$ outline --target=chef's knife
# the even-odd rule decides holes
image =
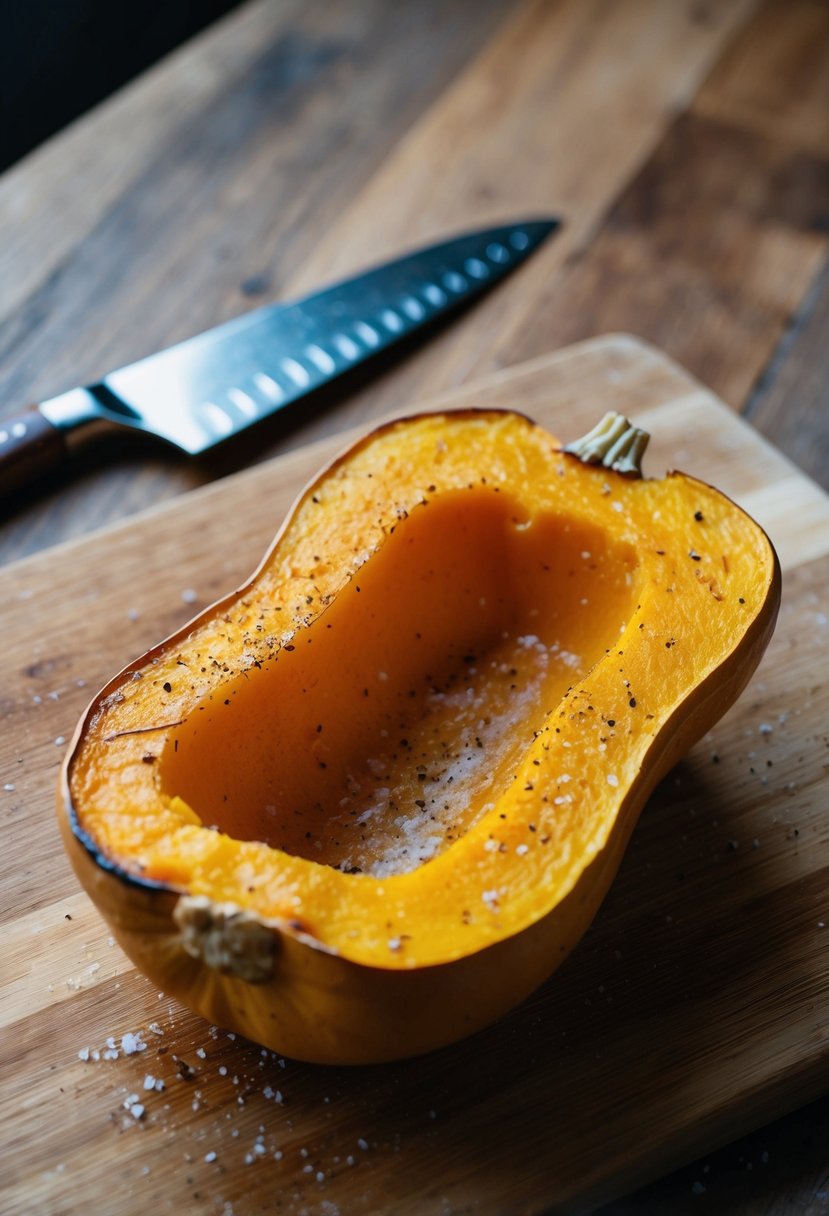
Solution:
[[[261,308],[105,376],[99,383],[70,390],[0,424],[0,495],[27,486],[62,464],[73,451],[114,428],[126,428],[156,436],[191,455],[201,453],[357,366],[484,292],[518,265],[559,225],[553,218],[494,227],[464,235],[416,252],[296,301]]]

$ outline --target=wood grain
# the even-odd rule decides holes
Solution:
[[[656,146],[673,114],[689,102],[724,46],[753,8],[752,0],[727,0],[700,17],[697,0],[628,0],[622,6],[527,0],[504,7],[493,0],[399,5],[365,0],[350,6],[252,5],[165,63],[108,107],[0,183],[0,221],[7,235],[0,249],[0,412],[78,384],[269,299],[284,298],[441,234],[528,212],[562,212],[565,231],[511,281],[371,389],[342,401],[335,415],[311,416],[303,427],[260,429],[255,454],[270,455],[450,387],[492,367],[491,352],[504,364],[549,351],[547,334],[510,352],[500,339],[546,304],[545,288],[569,253],[587,241],[606,210]],[[211,463],[182,462],[148,447],[108,452],[108,466],[85,463],[74,480],[56,482],[50,497],[22,499],[0,538],[0,555],[7,561],[43,546],[51,535],[72,536],[240,467],[239,456],[226,451]]]
[[[793,324],[781,339],[772,362],[759,382],[746,410],[746,417],[789,454],[793,460],[825,488],[829,488],[829,465],[824,424],[829,412],[829,382],[825,373],[824,360],[829,347],[829,258],[801,307]]]
[[[679,367],[631,339],[609,337],[524,365],[444,397],[442,405],[517,405],[567,436],[590,424],[598,402],[631,412],[655,432],[647,471],[677,465],[710,479],[766,516],[785,569],[784,606],[772,647],[743,699],[660,787],[646,808],[617,882],[588,936],[557,976],[503,1022],[459,1046],[406,1064],[353,1070],[318,1068],[280,1060],[203,1023],[150,987],[114,946],[63,860],[53,816],[53,786],[65,739],[94,686],[205,602],[238,583],[258,559],[296,488],[339,441],[327,440],[193,493],[135,519],[0,571],[0,593],[7,605],[0,746],[4,945],[0,994],[0,1147],[6,1212],[74,1213],[99,1208],[103,1193],[112,1216],[133,1211],[267,1212],[580,1211],[821,1093],[829,1079],[829,1013],[824,974],[829,837],[822,812],[826,794],[825,596],[829,569],[829,499]],[[147,1050],[124,1056],[120,1037],[141,1030]],[[779,484],[800,495],[788,515],[774,497]],[[119,1058],[79,1059],[86,1048],[104,1056],[113,1035]],[[138,1120],[123,1106],[133,1093],[146,1107]],[[809,504],[811,522],[803,544],[801,502]],[[164,1091],[143,1088],[147,1075],[164,1081]]]
[[[128,358],[290,290],[303,271],[321,283],[336,260],[379,256],[423,234],[536,205],[561,210],[567,225],[560,241],[434,343],[294,434],[276,426],[244,451],[194,466],[151,450],[112,449],[101,468],[89,463],[44,498],[20,499],[0,523],[0,562],[44,549],[267,457],[501,366],[546,353],[552,345],[614,327],[643,334],[683,360],[825,485],[826,475],[826,192],[829,13],[823,0],[621,0],[617,3],[463,0],[403,6],[368,0],[325,7],[275,0],[248,4],[0,178],[0,334],[0,416]],[[15,624],[6,661],[31,675],[0,688],[0,712],[19,715],[0,752],[17,792],[0,792],[0,808],[18,839],[28,824],[67,903],[78,938],[54,939],[50,968],[32,977],[25,955],[15,990],[25,1005],[33,982],[65,989],[60,1015],[76,1007],[68,980],[90,986],[110,953],[78,918],[72,888],[27,772],[48,772],[59,760],[55,743],[88,692],[72,680],[102,678],[108,661],[130,655],[192,611],[181,591],[208,596],[242,575],[260,551],[246,521],[237,520],[241,559],[211,556],[190,539],[214,575],[177,579],[187,557],[171,542],[153,576],[167,614],[142,613],[146,566],[136,559],[122,588],[96,569],[96,592],[112,611],[110,636],[89,638],[79,659],[51,644],[33,657],[38,639]],[[816,1216],[827,1181],[819,1132],[829,1124],[826,1102],[726,1153],[610,1209],[606,1216],[699,1210],[726,1216],[779,1216],[794,1209]],[[54,586],[45,564],[32,585],[16,581],[28,565],[9,572],[3,625],[27,607],[19,592],[45,604],[74,646],[80,616],[100,611],[58,562]],[[778,481],[768,503],[785,523],[789,492],[808,513],[799,545],[805,557],[820,542],[822,501],[808,482]],[[42,926],[30,850],[23,843],[4,872],[2,913],[18,904]],[[20,1134],[41,1127],[50,1105],[50,1049],[37,1022],[31,1059],[38,1085],[19,1100],[33,1115]],[[88,1085],[102,1108],[121,1118],[115,1086],[99,1074]],[[816,756],[824,744],[812,727],[787,739],[792,755]],[[809,611],[800,624],[812,629],[822,608],[820,578],[798,591]],[[218,1184],[200,1201],[181,1189],[183,1206],[221,1212]],[[53,1130],[41,1161],[50,1170],[65,1141]],[[453,1143],[452,1172],[470,1169],[459,1132]],[[71,1211],[72,1189],[56,1173],[52,1192]],[[134,1207],[143,1194],[145,1158],[134,1161]],[[263,490],[262,530],[279,502]],[[716,235],[723,218],[733,243],[726,250]],[[162,1139],[169,1149],[185,1132],[168,1127]],[[179,1146],[200,1162],[197,1140]],[[687,195],[697,211],[687,231]]]

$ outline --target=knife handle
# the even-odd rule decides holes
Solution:
[[[5,497],[28,486],[60,466],[66,460],[68,453],[64,435],[38,411],[35,406],[9,419],[0,419],[0,497]]]

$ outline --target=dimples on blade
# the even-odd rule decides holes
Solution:
[[[295,302],[261,309],[106,376],[102,411],[128,424],[156,434],[189,452],[198,453],[312,391],[479,294],[506,275],[557,227],[556,221],[544,220],[503,226],[467,235],[410,255]]]

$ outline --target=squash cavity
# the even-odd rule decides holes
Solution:
[[[352,873],[385,875],[410,871],[447,848],[495,804],[510,782],[521,754],[568,688],[581,679],[624,629],[636,598],[636,550],[592,524],[543,511],[535,515],[510,494],[479,487],[436,495],[410,513],[308,627],[274,657],[227,678],[194,708],[166,744],[159,766],[161,790],[195,808],[202,822],[239,839],[261,841],[280,850]]]

